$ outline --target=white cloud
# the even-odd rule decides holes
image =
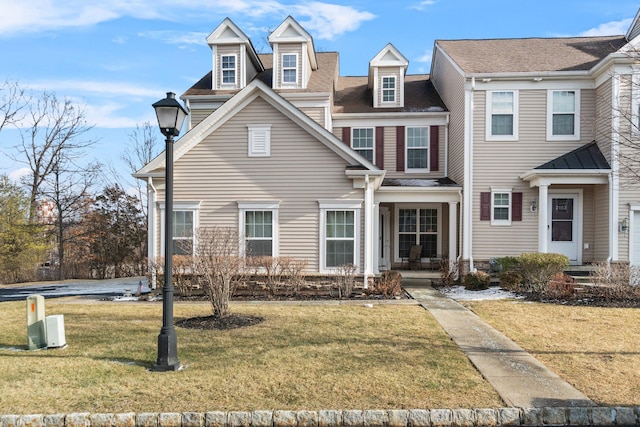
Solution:
[[[410,10],[411,9],[422,11],[426,9],[426,8],[435,4],[437,2],[434,0],[425,0],[421,1],[417,4],[410,6]]]
[[[300,21],[301,25],[311,32],[315,32],[317,38],[331,40],[347,32],[356,30],[363,22],[374,19],[376,16],[371,13],[357,10],[349,6],[344,6],[312,1],[299,5],[293,6],[297,16],[306,16],[308,19]]]
[[[632,22],[631,18],[618,21],[613,21],[602,24],[596,27],[583,32],[578,35],[582,36],[598,36],[615,35],[626,34],[627,31]]]
[[[425,52],[423,55],[416,59],[417,62],[422,63],[427,63],[431,62],[433,54],[433,50],[430,49],[426,51]]]
[[[132,97],[146,97],[157,98],[159,94],[165,93],[163,89],[146,88],[136,84],[120,82],[92,81],[87,80],[48,80],[29,84],[29,88],[35,90],[49,90],[54,87],[57,94],[63,94],[66,92],[72,92],[76,94],[99,95],[106,96],[111,98]]]
[[[196,45],[203,46],[209,33],[199,32],[189,32],[167,31],[148,31],[139,33],[137,34],[141,37],[162,41],[168,44],[189,45]]]
[[[10,180],[17,183],[20,182],[21,178],[28,176],[31,172],[29,168],[27,167],[23,167],[12,171],[8,173],[8,176]]]

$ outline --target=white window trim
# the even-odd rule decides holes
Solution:
[[[384,76],[381,76],[380,82],[381,86],[380,97],[380,104],[397,104],[398,92],[397,94],[398,86],[398,81],[397,76],[393,75],[388,75]],[[386,101],[384,96],[385,90],[387,91],[392,90],[384,87],[384,83],[385,79],[392,79],[394,84],[393,91],[393,101]]]
[[[395,230],[393,231],[394,245],[394,262],[401,262],[402,260],[399,254],[399,239],[400,231],[399,233],[400,226],[399,222],[400,218],[399,211],[402,209],[410,209],[419,211],[421,209],[437,209],[437,215],[438,229],[436,230],[437,236],[437,252],[441,254],[442,250],[443,225],[442,222],[442,205],[433,203],[412,204],[396,203],[394,213],[394,224]],[[418,230],[415,234],[419,234]]]
[[[580,140],[580,108],[581,102],[580,89],[567,89],[559,90],[551,89],[547,91],[547,141],[573,141]],[[574,125],[574,135],[553,135],[553,94],[557,92],[575,92]]]
[[[491,188],[491,226],[510,226],[512,222],[512,189],[498,188]],[[508,194],[509,198],[507,206],[508,210],[508,220],[495,219],[495,194]],[[504,207],[503,205],[499,207]]]
[[[197,231],[199,227],[199,213],[201,202],[199,201],[191,201],[175,202],[174,200],[173,211],[193,211],[193,253],[195,253],[197,242]],[[165,250],[166,235],[165,230],[166,202],[158,202],[160,213],[160,256],[164,256]],[[174,240],[177,236],[173,236]]]
[[[337,267],[326,267],[326,215],[328,211],[354,211],[354,264],[356,267],[356,273],[360,273],[360,253],[361,227],[360,225],[361,219],[362,200],[319,200],[320,220],[319,237],[319,268],[321,273],[337,273]]]
[[[282,87],[291,86],[297,86],[300,79],[299,66],[299,57],[297,52],[283,52],[281,55],[281,83]],[[295,67],[284,67],[284,56],[289,56],[287,55],[291,55],[295,56],[295,63],[296,63]],[[289,82],[285,81],[285,70],[295,70],[295,76],[296,78],[295,82]]]
[[[498,90],[494,91],[486,91],[486,132],[485,139],[488,141],[517,141],[519,138],[519,91],[515,90]],[[513,94],[513,135],[492,135],[492,118],[493,112],[492,113],[493,102],[492,104],[493,93],[500,93],[503,92],[509,92]]]
[[[406,126],[405,129],[405,173],[411,174],[414,173],[430,173],[430,158],[431,154],[430,152],[431,148],[430,143],[430,126]],[[408,139],[409,135],[408,128],[423,128],[427,129],[426,135],[427,139],[427,144],[426,148],[427,152],[427,168],[408,168],[408,153],[410,149],[408,145]],[[416,148],[411,148],[412,149]]]
[[[362,129],[371,129],[372,131],[372,149],[371,147],[372,154],[372,158],[371,163],[375,164],[376,154],[376,136],[375,127],[371,127],[365,126],[363,127],[354,127],[351,129],[351,133],[350,144],[352,149],[357,152],[359,150],[364,150],[361,148],[355,148],[353,144],[354,144],[354,132],[357,128],[359,130]]]
[[[221,87],[236,87],[238,83],[238,63],[237,61],[238,59],[236,54],[220,54],[220,83]],[[234,57],[234,68],[224,68],[224,62],[223,57]],[[234,83],[224,82],[224,72],[233,70],[234,78]]]
[[[270,157],[270,146],[271,124],[247,124],[248,134],[248,157]],[[259,137],[263,137],[264,145],[257,144]]]
[[[240,256],[244,257],[246,255],[245,250],[245,220],[247,211],[272,211],[272,257],[279,257],[279,213],[280,201],[238,201],[238,218],[240,242]]]

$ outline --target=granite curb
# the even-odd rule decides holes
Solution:
[[[295,411],[278,410],[186,412],[102,413],[90,413],[11,415],[0,415],[0,427],[482,427],[505,426],[629,426],[640,425],[640,406],[634,407],[556,407],[522,408],[446,409],[339,410]]]

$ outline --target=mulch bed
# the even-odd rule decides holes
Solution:
[[[222,318],[214,315],[181,319],[175,322],[175,326],[191,329],[210,330],[208,329],[227,330],[251,326],[262,322],[265,318],[258,316],[231,314],[230,316]]]

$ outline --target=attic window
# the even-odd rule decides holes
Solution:
[[[248,125],[248,157],[270,157],[270,135],[271,125],[267,124],[262,124],[258,125]]]
[[[392,103],[396,101],[396,76],[387,76],[382,78],[382,102],[387,102]]]
[[[283,84],[297,84],[297,62],[298,64],[297,54],[282,54],[282,80]]]
[[[236,84],[236,55],[222,55],[221,58],[222,83],[223,84]]]

